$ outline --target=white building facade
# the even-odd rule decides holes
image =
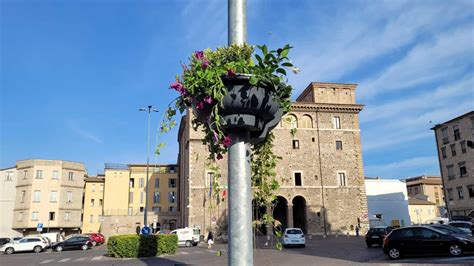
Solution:
[[[12,229],[13,216],[13,212],[15,205],[16,188],[17,180],[17,171],[15,166],[0,170],[0,234],[1,237],[7,237],[20,236],[21,234],[16,231]]]

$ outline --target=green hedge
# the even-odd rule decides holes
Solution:
[[[177,244],[178,240],[176,234],[172,234],[168,235],[120,235],[112,236],[108,239],[107,246],[109,256],[114,257],[128,258],[131,257],[147,257],[165,254],[174,254],[177,249]]]

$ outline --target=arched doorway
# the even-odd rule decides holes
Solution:
[[[261,219],[266,212],[266,210],[265,206],[258,206],[255,202],[255,200],[252,200],[252,215],[253,221],[255,221]],[[258,235],[266,235],[266,226],[264,223],[256,228],[255,234]]]
[[[274,203],[275,205],[273,212],[273,215],[274,219],[278,220],[281,224],[282,225],[282,229],[284,229],[288,227],[287,218],[287,208],[288,202],[284,197],[280,196],[279,195]]]
[[[301,228],[306,235],[307,230],[306,225],[307,218],[306,215],[306,200],[301,196],[297,196],[292,200],[293,208],[293,226],[296,228]]]

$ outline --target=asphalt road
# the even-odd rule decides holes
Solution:
[[[122,259],[110,258],[106,256],[106,246],[100,246],[88,251],[71,251],[55,252],[47,251],[39,254],[31,253],[23,253],[8,255],[0,255],[0,265],[64,265],[68,264],[75,265],[227,265],[227,254],[226,245],[214,245],[210,250],[204,245],[189,248],[180,247],[176,254],[150,258],[128,259]],[[379,247],[366,248],[363,238],[349,237],[330,237],[326,238],[316,237],[307,241],[307,248],[290,248],[279,251],[266,246],[264,242],[259,242],[259,248],[254,250],[254,265],[357,265],[364,264],[379,265],[396,262],[390,260],[384,255]],[[410,257],[396,261],[397,265],[406,264],[474,264],[474,254],[455,258],[446,256],[436,257],[427,256],[423,257]],[[222,255],[217,257],[217,251],[221,251]]]

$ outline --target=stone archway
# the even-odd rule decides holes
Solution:
[[[295,196],[292,201],[293,207],[293,227],[302,229],[305,234],[307,233],[307,228],[306,205],[306,201],[304,197],[300,196]]]
[[[288,227],[287,214],[288,216],[288,202],[284,197],[280,196],[278,196],[275,202],[275,206],[273,212],[273,217],[281,223],[282,229],[284,229]]]

